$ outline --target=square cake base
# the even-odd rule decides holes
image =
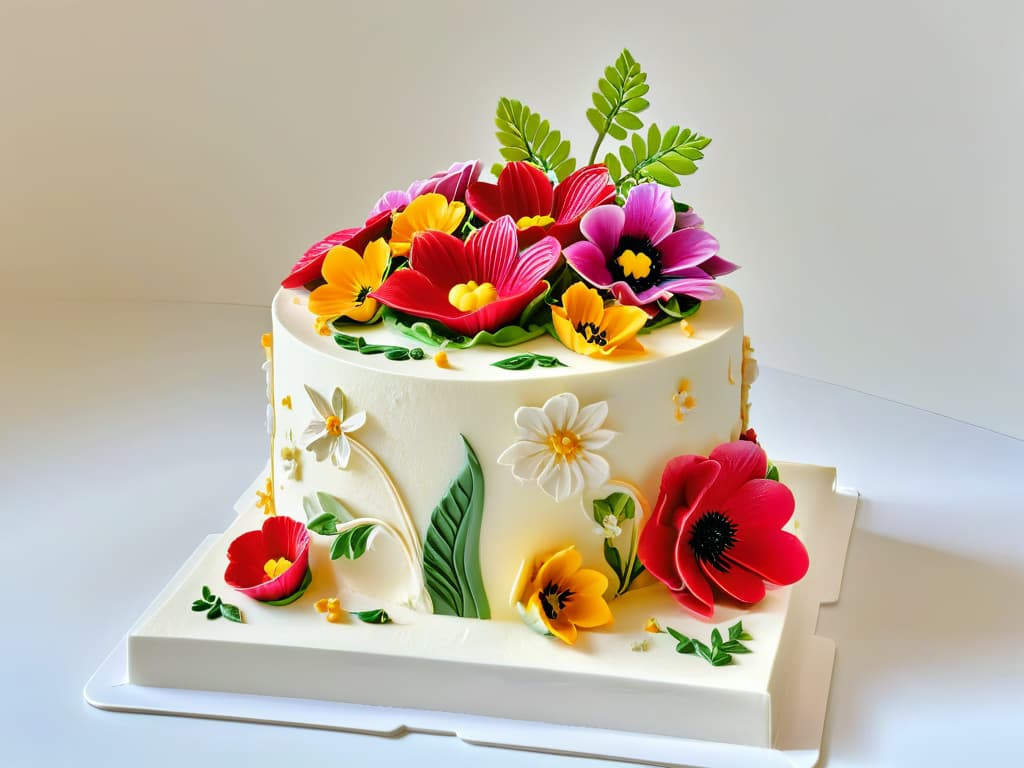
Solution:
[[[413,613],[398,606],[359,603],[359,596],[346,594],[325,551],[313,554],[314,578],[308,593],[291,605],[280,608],[228,597],[244,611],[246,624],[207,620],[189,609],[204,584],[221,585],[227,546],[234,537],[262,523],[248,493],[238,519],[224,534],[207,539],[130,631],[122,656],[113,655],[86,688],[88,701],[103,708],[223,717],[386,733],[414,730],[454,733],[469,742],[676,764],[724,765],[759,754],[779,764],[814,765],[819,751],[835,644],[814,634],[819,606],[837,599],[856,502],[854,493],[836,491],[834,469],[782,463],[779,471],[797,499],[794,527],[810,552],[811,570],[797,586],[774,590],[751,611],[720,607],[712,624],[685,615],[659,585],[634,590],[614,601],[615,625],[583,634],[574,648],[534,634],[518,623],[469,620]],[[706,641],[713,627],[722,629],[742,618],[752,652],[723,667],[713,667],[695,655],[676,655],[672,637],[646,634],[642,626],[651,615],[683,633]],[[310,607],[320,597],[338,595],[348,611],[385,606],[396,621],[391,625],[330,624]],[[596,729],[608,729],[607,738],[596,738]],[[633,650],[646,639],[646,651]]]

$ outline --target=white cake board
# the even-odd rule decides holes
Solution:
[[[835,653],[835,642],[815,634],[802,642],[803,672],[795,689],[774,707],[779,726],[774,749],[722,743],[435,711],[360,705],[303,699],[138,686],[128,683],[126,641],[122,640],[88,681],[84,690],[85,700],[94,707],[111,711],[173,715],[338,730],[393,737],[409,732],[454,736],[469,744],[677,767],[722,768],[812,768],[818,763]],[[816,612],[819,605],[837,602],[857,501],[856,491],[835,489],[824,501],[829,508],[816,511],[830,521],[811,554],[835,565],[820,571],[817,580],[804,579],[792,593],[800,608]],[[164,589],[168,592],[211,547],[218,537],[208,536]]]

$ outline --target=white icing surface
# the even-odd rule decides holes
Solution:
[[[341,500],[355,514],[401,523],[385,481],[370,463],[356,453],[345,471],[304,451],[301,481],[288,480],[279,447],[299,438],[315,413],[305,390],[306,384],[328,399],[336,386],[344,390],[348,412],[366,411],[368,423],[352,435],[378,457],[397,483],[422,538],[432,511],[465,461],[460,433],[470,442],[482,466],[486,487],[480,549],[484,583],[494,618],[517,618],[506,598],[523,559],[574,544],[583,552],[585,567],[604,569],[614,587],[615,579],[605,564],[594,522],[578,497],[556,503],[534,483],[523,483],[496,460],[518,438],[513,416],[519,406],[542,406],[551,396],[572,391],[582,406],[606,400],[610,409],[604,426],[619,434],[599,452],[611,464],[611,478],[634,483],[653,504],[666,460],[684,453],[705,453],[738,434],[740,403],[739,375],[742,363],[742,310],[738,297],[726,288],[723,300],[706,302],[689,321],[695,335],[687,338],[675,323],[641,338],[648,354],[626,359],[593,359],[577,355],[546,335],[515,348],[476,347],[470,350],[448,349],[451,369],[438,368],[432,360],[433,350],[383,325],[347,329],[349,334],[365,336],[367,343],[423,347],[425,360],[393,361],[342,349],[331,338],[317,335],[302,291],[279,291],[273,306],[275,429],[275,471],[277,512],[305,520],[302,497],[321,490]],[[373,552],[350,566],[351,575],[381,600],[400,600],[412,591],[396,545],[380,536]],[[507,371],[490,364],[525,351],[557,356],[568,367]],[[697,405],[678,422],[673,397],[685,378]],[[285,396],[292,398],[292,409],[280,405]],[[618,540],[621,550],[629,543],[626,535]]]

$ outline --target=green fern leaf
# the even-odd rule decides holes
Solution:
[[[586,112],[588,120],[597,132],[598,136],[591,153],[589,162],[594,163],[605,136],[609,135],[620,141],[626,137],[628,131],[643,128],[643,121],[636,115],[650,105],[643,97],[649,89],[646,83],[647,76],[628,50],[624,49],[616,60],[613,66],[607,67],[592,96],[594,107]]]
[[[503,97],[498,102],[495,119],[496,135],[499,142],[499,154],[507,161],[527,161],[560,179],[558,172],[566,167],[571,148],[569,141],[562,139],[559,131],[552,131],[549,122],[521,102]]]
[[[620,195],[625,195],[631,187],[638,183],[653,181],[669,186],[679,186],[679,176],[692,175],[697,169],[696,162],[704,158],[703,149],[710,143],[711,139],[678,126],[672,126],[663,132],[653,122],[648,129],[646,144],[638,133],[634,133],[629,144],[619,146],[619,156],[622,162],[621,175],[613,173]]]

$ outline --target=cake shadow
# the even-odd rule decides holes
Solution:
[[[990,562],[895,539],[864,530],[853,531],[840,602],[822,607],[817,634],[836,640],[837,651],[819,766],[827,766],[831,752],[865,766],[881,758],[880,745],[895,738],[892,731],[903,717],[930,724],[936,735],[930,744],[921,744],[921,757],[943,755],[948,743],[934,726],[951,720],[951,710],[968,704],[952,701],[943,693],[950,690],[1005,691],[1014,685],[1007,678],[1018,677],[1017,690],[1024,686],[1024,673],[1013,670],[1012,653],[1024,629],[1024,616],[1007,610],[1024,590],[1024,567],[1004,562]],[[963,518],[963,510],[947,510],[936,520]],[[971,735],[980,745],[986,738],[982,732]],[[886,515],[899,513],[887,502]],[[862,512],[870,510],[871,502],[863,500]],[[935,696],[922,696],[920,692],[932,690]]]

